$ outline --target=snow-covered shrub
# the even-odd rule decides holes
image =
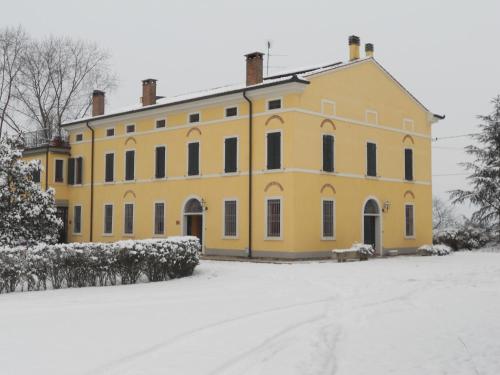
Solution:
[[[367,256],[373,256],[375,253],[375,251],[372,245],[370,244],[366,244],[356,243],[352,245],[351,249],[356,251],[359,252],[360,255]]]
[[[424,245],[418,248],[417,253],[417,254],[424,255],[429,255],[427,256],[434,255],[440,256],[449,255],[452,251],[452,250],[449,246],[440,244],[436,245]]]
[[[466,222],[458,226],[457,228],[440,230],[435,232],[433,236],[433,242],[439,244],[444,244],[451,247],[455,251],[462,249],[466,249],[470,250],[480,248],[484,246],[491,241],[491,236],[488,230],[483,228],[476,224],[469,221]]]
[[[19,284],[26,285],[27,290],[35,290],[46,289],[49,283],[54,288],[114,285],[118,282],[125,284],[136,283],[142,276],[151,281],[159,281],[191,275],[199,260],[200,243],[196,237],[173,237],[171,238],[154,240],[122,241],[111,243],[80,243],[49,245],[42,244],[32,247],[0,248],[0,291],[14,291]]]

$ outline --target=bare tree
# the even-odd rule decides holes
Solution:
[[[453,208],[440,198],[436,197],[433,197],[433,230],[437,230],[444,229],[448,227],[453,226],[457,223],[457,219]]]
[[[32,40],[23,55],[19,79],[16,88],[16,96],[20,103],[16,111],[36,125],[37,129],[43,130],[48,139],[61,133],[61,124],[68,120],[79,118],[87,114],[91,105],[91,93],[93,89],[110,90],[115,84],[115,78],[111,72],[109,66],[110,55],[94,43],[66,38],[51,37],[41,40]]]
[[[0,31],[0,140],[5,130],[6,133],[8,127],[16,132],[20,132],[20,128],[16,123],[14,119],[14,114],[13,105],[15,100],[14,95],[14,89],[20,73],[22,56],[24,54],[27,41],[27,35],[21,26],[14,28],[6,28]]]

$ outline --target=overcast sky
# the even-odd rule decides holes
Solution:
[[[446,120],[434,125],[433,136],[439,137],[474,133],[477,123],[476,115],[490,112],[490,99],[500,93],[500,0],[457,1],[431,0],[408,1],[396,0],[362,1],[222,0],[199,1],[105,0],[69,1],[65,0],[0,0],[0,25],[22,25],[35,37],[51,34],[94,40],[113,54],[112,62],[119,79],[118,89],[108,96],[108,109],[137,104],[141,93],[141,78],[158,78],[158,95],[169,96],[227,84],[242,82],[244,78],[244,54],[257,50],[265,51],[267,40],[272,40],[272,54],[279,55],[271,58],[272,72],[294,67],[348,59],[347,39],[350,34],[360,35],[362,43],[371,42],[375,44],[375,57],[404,85],[433,112],[447,115]],[[464,173],[456,163],[465,159],[462,147],[470,142],[466,137],[434,142],[433,152],[433,175]],[[434,176],[433,187],[435,195],[446,197],[446,191],[465,185],[465,175]]]

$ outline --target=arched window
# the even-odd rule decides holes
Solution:
[[[184,212],[187,213],[202,213],[203,209],[201,204],[197,199],[193,198],[194,199],[190,199],[185,205]]]
[[[376,201],[372,199],[371,199],[365,203],[364,214],[368,214],[375,215],[379,214],[379,210],[378,205]]]

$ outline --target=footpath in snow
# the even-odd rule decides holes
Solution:
[[[343,375],[411,374],[500,375],[500,253],[463,252],[444,257],[401,257],[349,263],[317,262],[278,264],[202,261],[192,277],[164,282],[111,287],[56,290],[0,295],[0,375],[141,374],[217,375],[230,374],[336,374]]]

